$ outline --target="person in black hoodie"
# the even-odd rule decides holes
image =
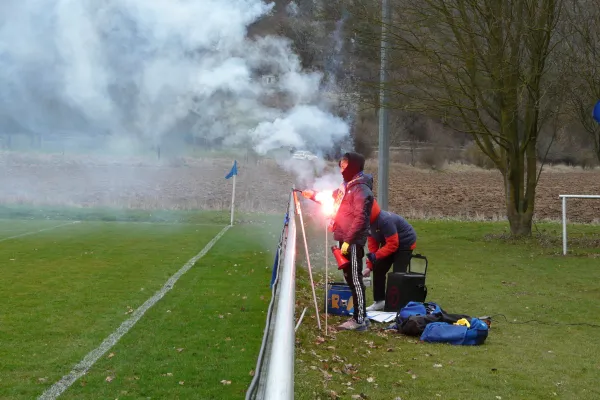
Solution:
[[[334,215],[328,229],[333,232],[335,240],[339,242],[342,253],[350,260],[350,265],[343,270],[345,279],[352,292],[354,307],[354,313],[353,318],[338,326],[339,330],[351,330],[362,331],[367,330],[365,290],[363,279],[363,265],[364,249],[369,233],[371,212],[374,199],[372,191],[373,181],[372,176],[363,173],[365,161],[364,157],[358,153],[350,152],[344,154],[339,162],[339,166],[344,181],[337,190],[333,191],[334,203]],[[301,193],[308,199],[315,200],[316,191],[306,190]]]

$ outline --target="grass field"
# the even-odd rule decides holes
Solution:
[[[68,373],[89,353],[95,349],[178,271],[224,228],[216,215],[170,214],[168,219],[195,223],[149,223],[96,221],[92,216],[77,224],[72,220],[79,215],[61,211],[68,220],[0,219],[0,289],[3,299],[0,303],[0,399],[29,399],[37,397]],[[274,252],[281,227],[281,220],[255,219],[254,223],[243,223],[230,229],[135,325],[91,367],[87,374],[73,384],[61,397],[69,399],[128,398],[180,398],[216,399],[241,397],[252,379],[250,372],[254,369],[262,336],[270,293],[269,285]]]
[[[432,220],[413,222],[419,234],[419,250],[430,258],[428,300],[439,302],[448,312],[495,316],[488,340],[482,347],[458,347],[420,344],[417,339],[375,329],[367,333],[335,332],[327,337],[316,329],[306,269],[298,268],[298,315],[305,306],[310,310],[297,334],[295,391],[297,399],[361,398],[378,399],[456,399],[467,397],[486,399],[600,399],[600,391],[593,382],[600,371],[600,328],[586,325],[562,325],[585,323],[600,325],[595,313],[600,299],[600,234],[598,226],[569,225],[571,256],[561,257],[560,224],[537,224],[533,238],[517,242],[506,238],[507,224]],[[32,399],[41,395],[93,351],[222,230],[228,220],[228,213],[160,212],[130,211],[116,214],[110,210],[12,207],[0,207],[0,291],[0,399]],[[252,378],[265,322],[273,257],[282,222],[279,216],[240,215],[238,224],[229,230],[129,331],[60,396],[66,399],[135,399],[142,398],[219,399],[242,398]],[[322,228],[308,228],[311,252],[322,243]],[[320,299],[323,295],[322,262],[313,258]],[[329,318],[330,327],[340,322],[340,318]]]
[[[438,302],[447,312],[468,314],[473,316],[494,315],[491,331],[485,345],[476,347],[424,344],[415,338],[379,329],[389,324],[373,324],[370,332],[335,332],[327,337],[317,329],[312,310],[312,298],[304,277],[298,279],[302,286],[298,293],[300,310],[306,306],[311,312],[298,331],[296,351],[296,399],[364,398],[373,399],[459,399],[466,398],[489,399],[599,399],[600,393],[596,380],[600,372],[600,319],[597,312],[600,302],[600,226],[570,225],[572,256],[561,257],[560,224],[538,224],[534,237],[523,242],[504,239],[508,226],[502,223],[435,221],[414,221],[419,236],[418,250],[428,256],[430,263],[427,281],[429,292],[427,300]],[[344,320],[339,317],[329,317],[330,326]],[[372,292],[369,287],[366,294],[370,304]],[[336,271],[330,279],[341,280]],[[318,282],[322,289],[323,277]]]

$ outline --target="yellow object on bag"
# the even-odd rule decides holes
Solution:
[[[470,328],[470,324],[468,320],[464,318],[463,318],[459,320],[453,325],[462,325],[468,327],[466,328]]]
[[[348,254],[348,249],[349,251],[350,244],[346,242],[344,242],[341,247],[341,251],[344,255]]]

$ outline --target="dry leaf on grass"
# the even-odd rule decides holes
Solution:
[[[231,383],[231,381],[227,380],[221,380],[220,383],[224,385],[230,385]]]
[[[339,397],[339,396],[335,391],[331,390],[329,394],[330,398],[335,400],[340,398]]]
[[[369,377],[365,380],[367,380],[367,382],[372,383],[375,381],[375,378],[371,377]]]
[[[442,364],[434,364],[433,367],[436,368],[441,368],[442,366]]]
[[[177,348],[176,351],[180,353],[185,349],[183,348]]]
[[[114,379],[114,377],[112,376],[107,376],[105,379],[106,382],[112,382]]]
[[[174,375],[170,372],[166,373],[160,375],[162,376],[172,376]]]
[[[111,352],[107,357],[109,359],[115,356],[115,353]]]
[[[255,370],[250,370],[249,374],[250,376],[254,376],[255,374]]]

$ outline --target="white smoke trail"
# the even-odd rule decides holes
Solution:
[[[248,27],[271,12],[273,5],[255,0],[6,0],[2,4],[0,19],[0,85],[4,88],[0,97],[0,128],[10,120],[24,130],[40,133],[69,130],[85,136],[93,133],[112,134],[116,147],[132,146],[135,140],[143,146],[177,140],[183,132],[231,146],[249,144],[262,154],[281,147],[306,148],[318,154],[327,151],[349,135],[348,124],[323,107],[322,74],[302,72],[300,60],[292,51],[288,40],[272,36],[248,38]],[[267,83],[260,78],[264,75],[274,75],[275,83]]]

